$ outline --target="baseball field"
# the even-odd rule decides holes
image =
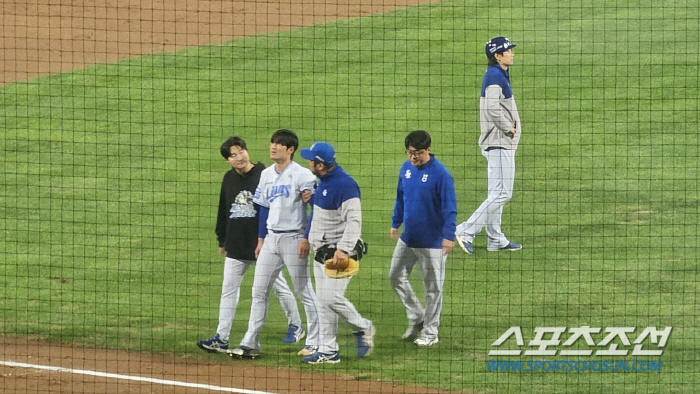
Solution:
[[[246,2],[217,18],[207,14],[222,30],[200,42],[155,24],[139,36],[125,36],[114,42],[139,48],[88,58],[70,71],[58,66],[24,72],[26,65],[7,61],[0,91],[0,231],[0,392],[210,392],[233,388],[264,393],[339,392],[590,393],[696,393],[700,379],[700,289],[698,283],[699,66],[700,6],[696,1],[494,1],[460,0],[423,4],[343,4],[345,11],[332,13],[318,3]],[[220,181],[230,166],[219,156],[219,146],[231,134],[246,139],[252,160],[270,164],[268,150],[270,133],[283,127],[296,131],[304,148],[319,140],[335,145],[339,163],[357,180],[362,192],[364,237],[370,250],[345,295],[377,326],[374,354],[357,360],[351,329],[341,324],[338,337],[343,361],[338,365],[304,366],[296,354],[300,346],[282,344],[287,322],[274,296],[262,338],[263,356],[250,362],[204,353],[194,345],[216,331],[223,265],[214,233]],[[522,139],[517,152],[515,194],[504,210],[502,227],[512,241],[524,244],[519,252],[487,253],[485,235],[476,237],[473,256],[457,248],[448,259],[439,345],[422,350],[400,339],[407,326],[405,311],[390,287],[387,275],[395,243],[389,235],[399,168],[405,159],[403,140],[408,131],[424,128],[433,136],[432,152],[450,169],[455,181],[461,223],[486,197],[486,163],[479,148],[479,95],[485,66],[484,43],[502,34],[518,45],[510,75],[522,120]],[[73,378],[68,371],[38,370],[36,364],[210,385],[201,387],[114,380],[106,376]],[[247,328],[252,270],[245,280],[230,340],[236,345]],[[276,23],[235,19],[247,8],[287,14]],[[606,361],[661,366],[656,370],[595,370]],[[597,327],[600,331],[565,348],[572,328]],[[522,344],[513,335],[502,346],[492,346],[510,327],[521,327]],[[497,361],[521,361],[540,369],[506,370]],[[3,47],[16,50],[16,33],[4,28]],[[46,2],[46,15],[59,12],[73,1]],[[173,33],[171,44],[153,45],[155,34]],[[566,328],[558,339],[552,332],[536,337],[540,328]],[[498,349],[523,351],[508,357],[488,355]],[[146,16],[166,6],[155,2],[140,11]],[[562,350],[592,351],[593,355],[564,356]],[[625,335],[607,338],[617,328],[634,328]],[[413,272],[412,283],[421,292],[420,272]],[[647,327],[671,332],[641,336]],[[246,27],[239,33],[225,33],[237,23]],[[570,362],[588,364],[588,369],[568,368]],[[543,347],[556,353],[523,354]],[[628,350],[625,354],[602,355],[605,350]],[[635,353],[635,346],[662,354]]]

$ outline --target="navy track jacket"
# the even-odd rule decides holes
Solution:
[[[431,154],[429,162],[419,167],[413,166],[409,160],[403,163],[399,175],[395,205],[392,220],[392,228],[398,228],[403,224],[404,228],[401,238],[409,248],[430,248],[437,249],[442,248],[442,243],[444,239],[455,241],[457,207],[454,180],[446,167]]]

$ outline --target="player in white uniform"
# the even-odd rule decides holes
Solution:
[[[249,358],[257,357],[260,353],[260,334],[266,318],[270,291],[274,282],[285,264],[289,272],[294,290],[304,307],[307,319],[307,330],[308,334],[305,347],[297,354],[306,356],[317,352],[319,344],[319,304],[311,283],[307,249],[305,254],[298,250],[308,220],[307,205],[315,188],[316,178],[310,170],[291,160],[298,147],[298,139],[295,133],[289,130],[282,129],[274,133],[271,138],[270,156],[276,163],[262,172],[259,185],[255,192],[254,203],[260,206],[260,226],[256,251],[257,260],[252,291],[253,298],[248,329],[239,347],[231,351],[231,355]]]

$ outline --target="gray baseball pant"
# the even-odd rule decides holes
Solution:
[[[444,255],[442,249],[420,248],[409,248],[403,240],[399,239],[392,257],[389,277],[391,285],[406,309],[409,325],[413,326],[422,322],[424,326],[420,337],[429,338],[434,338],[438,336],[438,330],[442,305],[446,255]],[[408,278],[416,263],[419,263],[425,290],[425,309],[421,304],[414,292]]]
[[[476,235],[485,227],[488,239],[487,244],[487,250],[497,250],[508,245],[509,241],[501,230],[501,222],[503,206],[512,198],[515,174],[515,150],[493,149],[489,151],[482,150],[482,155],[486,157],[488,162],[488,194],[486,199],[466,222],[459,224],[456,229],[456,233],[468,242],[472,242]]]
[[[316,288],[318,299],[322,307],[319,315],[320,319],[321,341],[320,352],[326,353],[338,351],[337,335],[338,327],[338,316],[342,317],[351,327],[355,331],[367,331],[371,329],[372,325],[371,321],[361,316],[354,306],[344,295],[345,292],[350,282],[351,277],[335,279],[328,277],[325,273],[325,266],[313,260],[314,271],[314,275],[316,282]]]

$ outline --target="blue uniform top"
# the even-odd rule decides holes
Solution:
[[[430,160],[424,165],[415,168],[408,159],[401,167],[397,188],[397,195],[392,220],[392,228],[399,228],[403,223],[404,229],[401,238],[409,248],[442,248],[443,239],[454,241],[455,237],[457,208],[455,188],[453,179],[446,167],[430,153]]]

